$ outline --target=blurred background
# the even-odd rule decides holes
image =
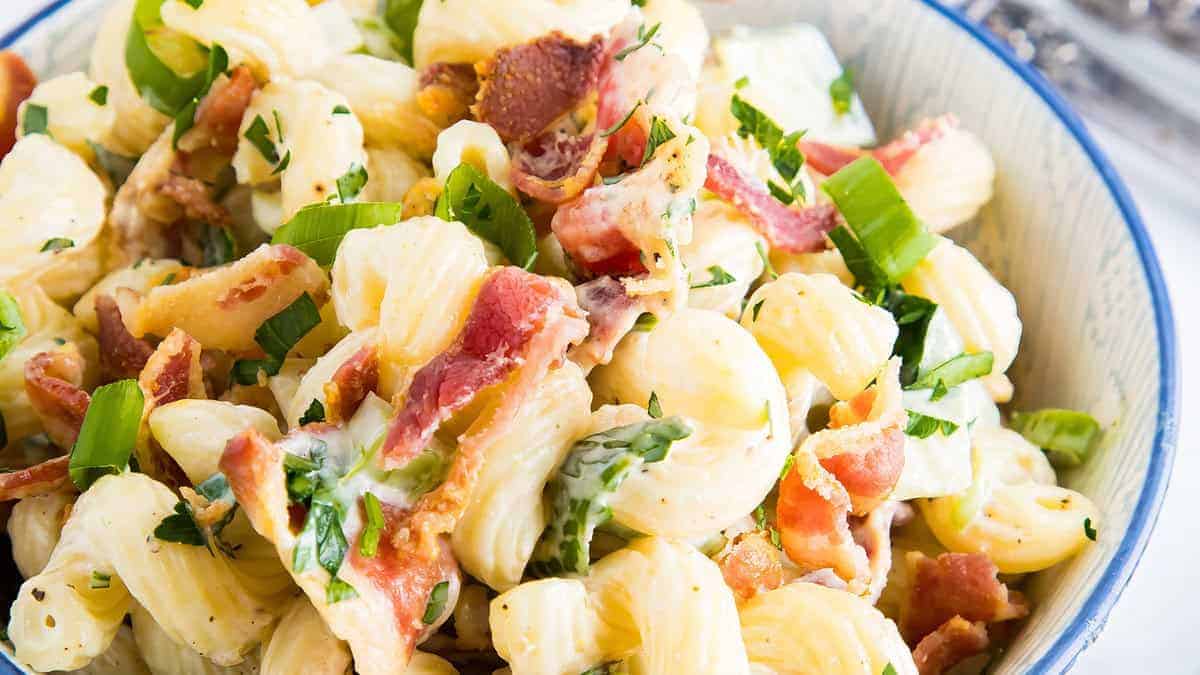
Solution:
[[[1200,382],[1194,345],[1200,344],[1199,292],[1200,288],[1200,0],[941,0],[975,22],[988,27],[1022,59],[1034,64],[1051,80],[1081,114],[1134,195],[1155,244],[1174,305],[1183,370],[1181,382]],[[1140,673],[1200,675],[1200,639],[1193,634],[1200,623],[1200,538],[1196,520],[1200,510],[1200,424],[1188,423],[1190,393],[1185,386],[1179,442],[1171,485],[1154,535],[1137,570],[1098,640],[1076,661],[1074,673]],[[0,34],[9,30],[53,0],[0,0]]]

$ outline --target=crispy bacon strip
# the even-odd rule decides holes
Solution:
[[[881,147],[871,150],[832,145],[810,140],[801,140],[799,145],[806,158],[807,164],[817,171],[825,175],[830,175],[859,158],[868,155],[875,157],[889,174],[896,175],[911,158],[925,146],[943,137],[946,133],[960,125],[955,115],[947,114],[939,117],[922,121],[915,129],[904,132],[900,137]]]
[[[915,644],[957,615],[968,621],[995,622],[1021,618],[1028,614],[1029,608],[1024,598],[1019,592],[1011,591],[997,579],[998,569],[985,554],[977,553],[943,553],[934,560],[917,551],[906,554],[910,583],[909,595],[901,608],[900,625],[901,633],[910,644]]]
[[[94,304],[99,328],[97,336],[99,344],[101,370],[106,380],[114,380],[138,377],[155,348],[147,341],[134,338],[129,332],[123,320],[119,305],[112,296],[105,294],[98,294],[95,299]]]
[[[159,186],[159,192],[179,204],[187,218],[199,221],[220,227],[229,227],[232,221],[232,217],[226,208],[214,200],[211,188],[199,179],[171,172]]]
[[[468,117],[479,90],[479,84],[473,63],[460,63],[438,62],[427,67],[420,74],[418,91],[416,101],[420,110],[440,127],[447,127],[458,121]]]
[[[336,636],[348,642],[353,653],[356,671],[368,675],[403,675],[416,643],[425,628],[421,618],[431,591],[437,583],[458,576],[457,566],[447,544],[438,545],[432,555],[426,555],[399,533],[421,509],[409,511],[383,503],[385,529],[375,556],[367,558],[359,554],[361,530],[344,532],[350,544],[338,576],[355,588],[357,596],[331,604],[326,601],[327,574],[316,565],[300,573],[290,568],[299,529],[289,509],[283,464],[285,443],[273,443],[256,430],[248,430],[229,441],[219,465],[256,531],[274,544],[280,557]],[[301,435],[317,436],[334,428],[327,425],[313,425],[288,436],[292,440]],[[303,509],[296,514],[303,523]]]
[[[183,399],[203,399],[207,397],[202,368],[200,362],[201,344],[183,331],[175,328],[156,348],[138,378],[138,382],[144,396],[144,403],[141,428],[135,452],[141,471],[160,481],[172,486],[182,486],[191,485],[186,475],[170,455],[161,449],[150,436],[147,420],[150,414],[155,408]]]
[[[11,149],[16,141],[17,114],[19,105],[30,96],[37,83],[37,79],[23,59],[17,53],[3,50],[0,54],[0,158],[4,157]]]
[[[561,130],[552,130],[537,136],[513,152],[511,173],[513,182],[521,191],[536,199],[553,204],[561,204],[575,198],[585,189],[593,184],[608,145],[607,139],[596,134],[573,136]]]
[[[783,585],[783,572],[778,550],[768,539],[767,534],[759,530],[738,535],[733,541],[716,559],[726,583],[740,600],[747,600],[759,593],[770,591]]]
[[[610,363],[613,351],[622,338],[632,329],[638,318],[645,310],[644,303],[639,299],[628,295],[624,286],[619,280],[605,276],[578,286],[575,290],[579,306],[586,311],[589,330],[587,337],[583,342],[571,350],[569,357],[587,373],[596,366]]]
[[[378,349],[375,344],[370,344],[357,351],[336,370],[330,382],[324,384],[326,421],[332,424],[338,424],[349,419],[369,393],[377,389],[379,377],[379,360]]]
[[[193,126],[180,141],[180,149],[191,152],[208,146],[225,155],[233,155],[237,148],[240,123],[258,86],[248,66],[239,66],[231,72],[228,80],[216,84],[201,102],[196,111]]]
[[[131,322],[131,332],[138,337],[148,334],[163,335],[178,327],[201,342],[206,348],[233,351],[252,351],[257,349],[253,334],[262,323],[291,304],[303,293],[308,292],[319,305],[323,302],[328,288],[327,276],[316,263],[294,247],[281,244],[262,246],[230,265],[213,269],[173,285],[155,287],[148,292],[138,307]]]
[[[806,570],[830,568],[840,577],[851,584],[852,591],[857,593],[866,589],[870,578],[870,565],[865,551],[855,542],[848,521],[851,508],[849,495],[832,474],[825,470],[811,453],[805,452],[803,446],[797,452],[792,467],[780,482],[776,511],[778,527],[785,552],[791,561]]]
[[[472,401],[479,392],[506,379],[512,373],[539,356],[532,349],[542,346],[542,335],[559,332],[565,323],[571,325],[562,348],[583,338],[583,320],[574,299],[549,280],[513,267],[504,267],[495,271],[484,281],[463,329],[454,344],[419,370],[414,377],[403,405],[397,411],[382,449],[382,466],[386,469],[398,468],[419,454],[427,445],[440,424]]]
[[[85,364],[83,356],[72,342],[55,350],[36,354],[26,362],[24,370],[24,387],[31,404],[49,438],[60,447],[70,449],[74,444],[90,402],[90,396],[81,389]]]
[[[54,492],[69,484],[69,455],[64,455],[40,463],[27,468],[0,474],[0,501],[10,501]]]
[[[921,640],[913,651],[913,659],[920,675],[939,675],[956,664],[987,649],[989,641],[986,625],[982,622],[969,622],[959,616],[954,616]]]
[[[705,187],[748,217],[773,248],[791,252],[813,252],[823,250],[825,246],[825,234],[837,225],[835,208],[828,204],[819,204],[799,209],[789,208],[776,199],[755,179],[742,172],[732,163],[716,154],[710,154],[708,158],[708,172]]]
[[[578,105],[596,86],[605,53],[605,39],[598,35],[586,44],[577,42],[556,31],[523,44],[500,49],[489,59],[475,65],[481,85],[474,111],[478,119],[493,126],[505,142],[523,142],[545,130],[552,122]]]

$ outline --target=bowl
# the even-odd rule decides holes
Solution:
[[[1074,558],[1034,577],[1026,587],[1037,607],[993,673],[1066,672],[1080,652],[1097,637],[1146,546],[1166,490],[1176,438],[1179,391],[1175,328],[1159,265],[1144,226],[1124,185],[1075,113],[1040,75],[1018,60],[991,35],[933,0],[766,0],[699,3],[714,32],[739,23],[763,26],[804,19],[824,30],[842,61],[854,69],[857,87],[883,139],[924,117],[952,111],[992,149],[998,168],[996,197],[975,222],[950,233],[975,252],[1017,297],[1024,326],[1023,348],[1011,374],[1017,386],[1013,408],[1068,407],[1090,411],[1109,428],[1097,453],[1085,466],[1062,475],[1063,482],[1093,498],[1105,517],[1096,543]],[[41,77],[84,68],[101,11],[111,0],[56,0],[0,39],[0,47],[17,49]]]

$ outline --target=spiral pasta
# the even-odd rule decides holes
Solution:
[[[563,458],[574,440],[582,436],[590,420],[589,409],[591,394],[583,375],[575,364],[568,362],[551,373],[525,401],[513,426],[515,431],[485,451],[487,458],[471,502],[453,533],[454,553],[465,570],[497,590],[506,590],[518,584],[535,545],[546,526],[547,518],[541,503],[541,492],[551,473]]]
[[[238,563],[202,547],[163,542],[153,537],[154,530],[178,500],[166,487],[141,474],[127,473],[101,478],[77,501],[45,570],[24,582],[13,608],[9,631],[18,658],[39,670],[68,670],[81,667],[106,650],[134,598],[148,610],[167,634],[220,664],[237,664],[265,635],[275,621],[280,591],[287,592],[287,586],[269,588],[267,593],[254,593],[233,570]],[[162,576],[205,581],[189,589],[186,602],[179,599],[180,586],[161,584]],[[94,573],[107,576],[104,585],[92,583]]]
[[[754,665],[777,675],[879,675],[890,664],[896,675],[915,675],[917,671],[910,653],[895,624],[867,602],[851,593],[805,582],[796,582],[759,595],[747,602],[739,611],[742,634],[749,659]]]
[[[59,540],[63,525],[75,500],[75,495],[63,492],[55,492],[49,494],[33,496],[20,500],[13,508],[7,523],[7,530],[12,546],[12,556],[23,578],[29,578],[39,573],[45,566]]]
[[[155,439],[180,467],[193,484],[199,484],[217,472],[220,457],[229,439],[248,428],[254,428],[273,440],[279,439],[280,435],[277,422],[271,414],[259,408],[212,400],[184,399],[154,408],[148,418],[149,428]]]
[[[848,399],[864,389],[879,372],[889,357],[898,332],[895,321],[885,309],[863,302],[833,276],[824,274],[808,275],[789,273],[759,288],[747,302],[748,311],[742,315],[742,325],[753,334],[782,374],[798,368],[811,372],[827,386],[837,399]]]
[[[980,428],[973,431],[972,444],[973,484],[964,494],[920,501],[922,514],[939,541],[951,551],[985,553],[1003,573],[1021,573],[1042,570],[1070,557],[1086,544],[1089,538],[1085,521],[1093,528],[1099,527],[1099,511],[1089,499],[1075,491],[1057,486],[1055,474],[1043,453],[1014,431],[997,428]]]
[[[85,675],[152,675],[152,671],[147,666],[140,652],[132,629],[128,626],[122,625],[106,651],[94,659],[86,666],[75,672]]]
[[[301,596],[292,600],[268,641],[263,644],[261,667],[259,671],[260,675],[288,675],[301,672],[317,675],[343,675],[351,665],[352,659],[348,646],[334,636],[306,597]]]
[[[716,565],[687,544],[658,537],[644,537],[598,562],[586,579],[549,579],[522,584],[492,600],[490,623],[497,651],[511,666],[513,674],[573,675],[604,661],[626,660],[634,671],[654,675],[684,672],[709,672],[733,675],[750,672],[740,634],[734,598]]]
[[[157,675],[256,675],[259,671],[257,654],[253,650],[241,664],[228,667],[218,665],[186,645],[178,642],[165,632],[150,613],[137,603],[133,603],[130,614],[133,634],[138,652],[152,674]]]

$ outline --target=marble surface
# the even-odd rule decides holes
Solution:
[[[1200,604],[1196,588],[1196,565],[1200,560],[1200,539],[1196,538],[1195,514],[1200,513],[1200,426],[1187,415],[1192,398],[1189,375],[1200,377],[1200,363],[1187,346],[1200,342],[1200,315],[1196,296],[1200,283],[1200,191],[1169,172],[1137,145],[1107,128],[1093,127],[1093,132],[1127,182],[1141,210],[1157,250],[1173,300],[1182,362],[1183,402],[1179,442],[1171,484],[1157,527],[1139,566],[1099,638],[1077,661],[1074,673],[1155,672],[1165,674],[1200,674],[1200,641],[1191,636],[1200,621]],[[1169,68],[1179,73],[1199,66],[1165,53],[1154,44],[1119,51],[1123,66],[1131,73],[1158,74]],[[0,32],[6,31],[47,3],[43,0],[0,0]],[[1181,107],[1200,110],[1200,96],[1194,88],[1180,87],[1171,92]],[[1103,28],[1086,24],[1085,30],[1103,37]],[[1053,5],[1056,0],[1039,0],[1039,4]]]

